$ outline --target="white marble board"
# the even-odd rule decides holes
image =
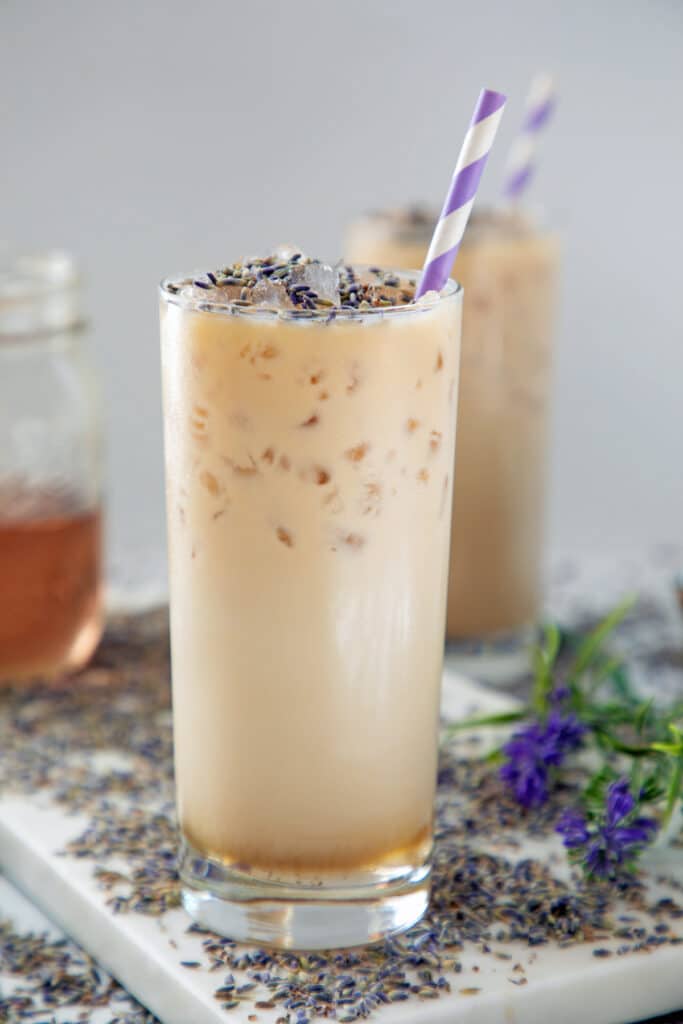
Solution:
[[[37,799],[6,797],[0,799],[0,865],[6,874],[47,916],[87,950],[165,1024],[212,1024],[258,1020],[259,1024],[271,1024],[284,1013],[281,1009],[265,1010],[246,1004],[226,1014],[212,994],[221,981],[221,973],[186,969],[180,961],[205,961],[200,936],[186,932],[189,920],[183,910],[173,910],[159,919],[112,913],[93,877],[93,863],[59,855],[59,850],[82,830],[86,820],[66,815],[61,809]],[[387,1005],[375,1013],[378,1024],[548,1024],[573,1024],[578,1018],[594,1024],[621,1024],[683,1007],[683,946],[663,946],[650,953],[600,959],[594,958],[591,943],[562,949],[553,946],[529,947],[519,943],[492,948],[514,956],[508,963],[480,953],[475,947],[461,954],[462,972],[452,978],[452,992],[436,1000]],[[444,711],[451,718],[477,710],[502,710],[511,702],[448,672],[445,677]],[[683,880],[683,853],[679,850],[672,863],[665,849],[653,852],[655,870],[670,874],[678,867]],[[6,883],[0,890],[0,908],[9,897],[10,913],[26,918],[32,914]],[[520,986],[510,967],[516,961],[523,965],[526,983]],[[508,855],[521,858],[538,852],[531,844]],[[106,1018],[98,1009],[89,1019],[95,1024]],[[464,990],[478,988],[477,995],[464,994]],[[614,949],[615,941],[599,943]],[[263,990],[255,999],[268,999]]]

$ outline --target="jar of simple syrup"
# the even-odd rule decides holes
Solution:
[[[80,279],[71,257],[58,251],[0,260],[0,680],[59,679],[81,668],[93,653],[102,631],[101,412],[98,391],[88,360],[88,330],[83,313]]]

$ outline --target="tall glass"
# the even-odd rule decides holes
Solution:
[[[181,872],[185,907],[203,925],[232,937],[287,947],[319,948],[359,944],[411,926],[426,909],[429,887],[459,354],[461,289],[453,282],[431,303],[399,307],[307,315],[199,302],[165,283],[160,289],[177,794],[182,836]]]
[[[452,655],[461,669],[494,683],[510,682],[529,669],[529,650],[540,614],[544,503],[551,350],[559,260],[557,240],[518,214],[492,210],[473,213],[456,265],[457,276],[464,286],[462,362],[458,417],[458,460],[455,478],[446,635]],[[349,259],[384,262],[401,267],[421,266],[437,214],[423,208],[370,214],[350,227],[346,246]]]

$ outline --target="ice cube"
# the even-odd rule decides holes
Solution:
[[[190,302],[197,303],[218,303],[225,298],[224,294],[220,293],[207,281],[208,287],[203,287],[195,283],[183,286],[180,292],[181,298]]]
[[[435,290],[429,290],[423,294],[420,298],[416,300],[416,305],[431,305],[440,299],[440,293]]]
[[[316,293],[319,298],[326,299],[337,305],[340,303],[339,286],[339,269],[320,262],[310,262],[300,265],[293,273],[292,278],[296,285],[305,284]]]
[[[296,254],[302,252],[301,248],[287,243],[284,243],[277,246],[274,251],[274,255],[279,262],[287,262]]]
[[[272,281],[268,278],[263,278],[254,285],[251,294],[252,302],[260,307],[284,310],[293,308],[292,303],[285,287],[277,281]]]

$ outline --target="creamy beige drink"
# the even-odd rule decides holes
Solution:
[[[454,272],[464,287],[463,340],[458,419],[458,459],[455,479],[447,622],[447,638],[463,643],[462,649],[475,653],[490,644],[506,656],[517,637],[525,643],[539,613],[550,356],[558,261],[557,243],[517,214],[487,211],[473,214]],[[371,215],[350,227],[347,246],[348,258],[406,267],[421,267],[435,219],[435,213],[420,208]],[[495,663],[482,674],[498,675]]]
[[[234,881],[254,883],[286,886],[292,900],[325,898],[325,889],[420,877],[424,890],[431,840],[446,591],[460,324],[460,294],[454,286],[409,306],[415,285],[411,276],[334,270],[292,255],[225,268],[197,282],[165,283],[161,306],[176,761],[179,814],[187,847],[183,876],[189,888],[200,889],[195,863],[202,859],[218,881],[223,905],[236,899]],[[185,900],[193,915],[232,935],[289,944],[269,918],[269,933],[225,915],[218,917],[191,897]],[[306,933],[304,945],[341,944],[364,936],[337,931],[328,906],[329,935]],[[406,926],[399,914],[384,930]]]

